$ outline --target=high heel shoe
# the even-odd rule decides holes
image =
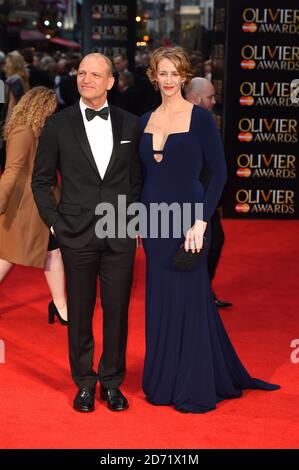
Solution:
[[[62,325],[67,325],[68,323],[67,321],[62,318],[53,301],[51,301],[48,306],[48,323],[53,325],[55,317],[56,316],[59,321]]]

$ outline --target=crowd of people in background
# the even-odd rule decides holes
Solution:
[[[58,51],[52,54],[35,50],[30,48],[11,51],[6,54],[0,51],[0,78],[5,84],[5,102],[0,105],[0,174],[4,171],[6,158],[6,145],[3,131],[12,113],[14,107],[28,90],[40,86],[55,90],[57,103],[57,112],[76,103],[80,97],[77,85],[77,75],[82,56],[80,52],[64,52]],[[148,111],[157,108],[161,103],[161,93],[151,83],[146,72],[150,63],[152,51],[137,51],[135,58],[135,66],[133,71],[129,66],[127,58],[123,55],[119,54],[113,57],[114,75],[115,80],[114,85],[108,93],[108,100],[110,104],[115,105],[140,117]],[[207,61],[201,51],[195,51],[190,55],[191,71],[194,81],[185,90],[185,97],[191,102],[212,111],[215,101],[215,91],[211,81],[212,62],[210,57]],[[211,246],[209,264],[210,278],[213,279],[224,241],[224,235],[218,210],[212,220],[216,219],[214,230],[214,241]],[[215,296],[215,302],[218,307],[224,307],[231,306],[230,302],[220,300]]]
[[[1,104],[0,117],[2,128],[10,117],[13,108],[26,91],[37,86],[43,86],[55,89],[58,103],[58,111],[75,103],[79,98],[76,82],[76,76],[82,56],[79,52],[65,52],[58,51],[52,54],[37,51],[30,48],[10,52],[6,54],[0,51],[0,78],[5,84],[5,103]],[[126,56],[118,55],[113,58],[115,80],[115,84],[109,95],[109,102],[137,115],[140,116],[149,110],[154,108],[160,104],[160,94],[154,89],[146,74],[152,52],[137,51],[135,59],[135,68],[131,71]],[[211,78],[211,59],[206,61],[201,51],[194,51],[190,57],[193,76]]]

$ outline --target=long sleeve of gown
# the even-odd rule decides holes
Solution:
[[[198,124],[199,139],[204,155],[205,163],[207,166],[209,173],[209,182],[205,192],[203,203],[203,220],[207,222],[209,221],[217,207],[217,205],[222,194],[227,177],[227,173],[225,157],[221,136],[219,131],[210,112],[205,110],[201,110],[202,112]]]

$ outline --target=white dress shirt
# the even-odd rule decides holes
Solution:
[[[88,121],[85,114],[85,109],[89,107],[83,103],[82,97],[80,100],[80,107],[87,136],[95,162],[101,177],[103,179],[110,160],[113,148],[113,137],[110,113],[107,121],[99,116],[95,116],[91,121]],[[108,106],[107,99],[103,106],[95,111],[97,111]]]

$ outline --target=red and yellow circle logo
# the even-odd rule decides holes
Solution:
[[[237,171],[237,176],[242,177],[250,177],[252,172],[251,173],[251,169],[247,168],[238,168]]]
[[[240,203],[235,206],[235,208],[236,212],[241,213],[246,213],[250,211],[250,208],[249,204],[245,203]]]
[[[239,132],[238,138],[240,142],[251,142],[253,138],[253,134],[249,132],[241,132],[240,134]]]
[[[251,96],[241,96],[239,100],[239,101],[242,106],[252,106],[254,103],[254,98]]]
[[[254,69],[256,65],[256,64],[254,60],[249,60],[243,59],[245,60],[242,60],[241,64],[241,68],[246,69]]]
[[[242,26],[242,30],[245,32],[249,32],[253,33],[257,31],[257,27],[256,23],[244,23]]]

